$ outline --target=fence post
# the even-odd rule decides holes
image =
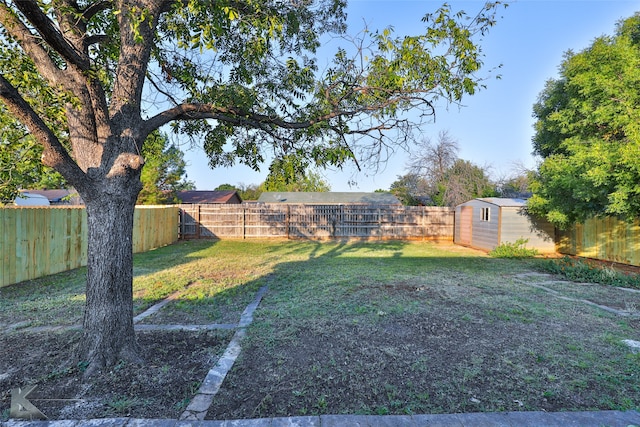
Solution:
[[[200,212],[201,206],[198,204],[196,208],[195,217],[196,215],[196,231],[196,239],[200,239],[201,235],[200,225],[201,217]]]
[[[289,240],[290,238],[290,206],[288,203],[286,207],[285,219],[286,239]]]
[[[243,240],[246,239],[246,206],[242,205],[242,234]]]

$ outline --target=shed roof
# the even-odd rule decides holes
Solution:
[[[214,191],[200,191],[195,190],[191,191],[179,191],[177,194],[178,199],[185,204],[218,204],[237,203],[241,203],[241,199],[235,190]],[[233,199],[237,198],[237,200]]]
[[[318,204],[341,204],[354,203],[361,204],[398,205],[402,203],[391,193],[381,192],[370,193],[368,192],[263,192],[257,202],[268,203],[295,203]]]
[[[523,207],[527,204],[525,199],[511,198],[506,198],[490,197],[488,198],[478,198],[477,200],[483,201],[487,203],[493,204],[502,207]]]

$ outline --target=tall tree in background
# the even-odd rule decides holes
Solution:
[[[512,171],[509,175],[502,177],[497,180],[496,189],[500,197],[526,199],[530,198],[532,194],[530,189],[531,183],[535,175],[535,171],[527,168],[523,163],[517,163],[513,165]]]
[[[630,219],[637,217],[640,212],[640,97],[640,14],[618,23],[615,35],[596,38],[590,47],[579,53],[568,52],[560,67],[560,77],[547,83],[533,109],[536,120],[536,133],[533,138],[534,152],[544,158],[531,185],[533,195],[528,202],[528,209],[561,227],[593,216],[616,215]]]
[[[64,178],[53,169],[42,164],[40,157],[43,149],[31,136],[25,133],[23,129],[12,129],[8,125],[3,132],[4,141],[0,141],[0,205],[14,201],[19,189],[50,189],[65,188],[66,184]]]
[[[257,200],[262,192],[261,185],[259,184],[249,184],[239,183],[235,185],[226,183],[220,185],[213,190],[218,191],[228,191],[230,190],[237,191],[241,199],[245,201]]]
[[[470,200],[481,197],[492,197],[497,196],[496,186],[490,179],[486,169],[476,165],[467,160],[457,159],[453,165],[447,170],[438,185],[438,189],[433,198],[435,205],[453,207]]]
[[[409,172],[410,173],[398,177],[391,185],[389,191],[397,197],[401,202],[405,206],[433,205],[431,186],[426,178],[417,174]]]
[[[330,185],[322,177],[318,172],[311,169],[307,161],[296,155],[288,155],[279,159],[275,159],[272,163],[269,169],[269,173],[265,181],[260,187],[261,191],[311,192],[326,192],[330,191]]]
[[[476,92],[486,75],[479,75],[483,56],[477,42],[494,23],[498,3],[487,3],[475,16],[452,12],[447,5],[424,17],[425,34],[411,37],[395,37],[392,30],[365,32],[352,55],[341,48],[324,74],[319,76],[315,55],[324,35],[345,33],[344,0],[301,2],[272,0],[220,1],[186,0],[63,0],[44,2],[33,0],[0,0],[0,99],[4,105],[3,118],[12,117],[26,129],[42,149],[42,162],[58,171],[85,201],[88,218],[88,255],[86,302],[81,350],[89,376],[120,360],[142,361],[133,328],[132,263],[132,235],[134,206],[142,186],[140,176],[145,162],[141,154],[148,135],[166,125],[173,125],[173,130],[202,141],[212,167],[240,162],[257,169],[270,152],[275,158],[294,152],[321,166],[340,166],[352,160],[363,163],[380,161],[395,146],[411,141],[413,126],[432,117],[438,104],[459,103],[464,96]]]
[[[182,151],[174,145],[170,145],[167,137],[155,130],[147,139],[143,147],[143,156],[145,160],[145,166],[141,173],[142,188],[138,196],[137,204],[160,204],[179,203],[177,196],[178,191],[195,189],[194,183],[186,180],[186,164]]]
[[[415,205],[421,204],[452,207],[476,197],[486,197],[496,195],[495,185],[490,180],[486,168],[482,168],[468,161],[458,158],[459,144],[447,131],[441,131],[435,144],[429,138],[423,141],[409,166],[409,173],[399,178],[391,186],[391,190],[404,204]]]
[[[421,142],[418,151],[412,155],[413,159],[409,165],[410,172],[416,175],[424,177],[435,186],[442,180],[445,174],[455,163],[458,159],[459,145],[458,141],[453,138],[448,131],[440,131],[438,135],[438,139],[435,144],[428,138]]]

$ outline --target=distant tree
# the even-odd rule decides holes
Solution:
[[[438,191],[433,197],[435,204],[439,206],[445,206],[454,207],[469,200],[480,197],[493,197],[498,195],[495,185],[490,179],[486,168],[482,168],[466,160],[458,159],[445,173],[442,179],[438,185]]]
[[[391,186],[391,190],[404,204],[413,205],[423,204],[441,206],[455,206],[476,197],[484,197],[497,194],[495,186],[491,181],[487,170],[457,157],[459,146],[457,141],[446,131],[441,131],[435,144],[429,139],[424,140],[417,151],[411,154],[413,158],[408,167],[409,173],[399,177]]]
[[[244,201],[257,200],[263,191],[263,186],[260,184],[249,184],[239,183],[235,185],[227,183],[220,185],[213,190],[218,191],[237,191],[240,198]]]
[[[20,189],[51,189],[66,188],[66,182],[60,174],[53,169],[42,164],[40,158],[42,154],[42,149],[32,137],[17,129],[7,129],[2,136],[3,140],[0,140],[0,204],[12,202]]]
[[[239,195],[243,201],[257,200],[261,195],[262,191],[259,184],[250,184],[246,185],[241,183],[238,186]]]
[[[310,169],[309,162],[297,155],[287,155],[273,161],[269,169],[269,173],[265,181],[261,186],[262,191],[326,192],[330,190],[330,186],[322,177],[318,172]]]
[[[502,179],[498,182],[496,190],[499,197],[527,199],[531,196],[530,185],[530,177],[524,175],[520,175]]]
[[[434,204],[431,198],[431,186],[425,178],[415,173],[408,173],[402,176],[398,176],[396,180],[391,185],[389,191],[399,199],[403,205],[409,206],[428,205]]]
[[[436,188],[442,180],[445,174],[455,163],[458,159],[459,143],[446,131],[440,131],[438,135],[438,139],[435,144],[428,138],[421,142],[417,151],[411,154],[413,159],[409,165],[409,170],[411,174],[422,177],[432,185],[432,192]]]
[[[534,152],[543,158],[531,185],[533,195],[528,202],[529,211],[544,217],[561,228],[593,216],[614,215],[632,219],[640,214],[640,99],[640,14],[618,23],[615,36],[597,37],[588,48],[579,53],[567,52],[559,70],[560,78],[548,81],[533,109],[536,133],[533,138]]]
[[[213,190],[215,191],[238,191],[238,189],[237,187],[230,184],[222,184],[220,185]]]
[[[145,159],[145,166],[142,171],[140,178],[143,186],[138,196],[137,204],[144,204],[149,205],[178,203],[177,191],[196,189],[194,183],[186,180],[186,164],[182,151],[174,145],[170,145],[166,136],[156,131],[149,136],[143,147],[142,154]]]
[[[500,197],[527,199],[532,195],[530,187],[536,171],[527,169],[523,164],[516,164],[511,174],[505,177],[498,179],[496,185],[496,189]]]

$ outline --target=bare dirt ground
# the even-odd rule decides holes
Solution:
[[[272,316],[266,321],[260,317],[261,310],[274,310],[267,295],[257,312],[240,356],[208,412],[207,419],[229,419],[333,413],[399,414],[531,410],[546,411],[638,408],[640,392],[638,381],[640,358],[618,343],[621,336],[640,337],[640,317],[620,318],[603,312],[595,316],[593,307],[551,298],[544,292],[533,292],[520,302],[517,295],[496,286],[471,286],[469,277],[453,275],[443,285],[396,281],[389,285],[354,287],[352,292],[366,295],[358,300],[393,302],[384,309],[364,305],[354,313],[292,324],[288,318]],[[231,338],[233,331],[185,332],[154,331],[137,333],[147,362],[143,367],[121,363],[103,375],[83,382],[83,365],[74,357],[79,331],[32,333],[19,330],[0,333],[0,420],[8,419],[12,388],[32,384],[38,387],[28,398],[51,419],[82,419],[112,417],[155,418],[178,418]],[[414,310],[403,309],[413,304],[422,308]]]
[[[11,399],[11,389],[27,385],[38,386],[27,398],[50,419],[82,419],[116,417],[157,418],[177,418],[182,413],[197,390],[201,381],[227,345],[231,335],[223,332],[138,332],[139,343],[144,350],[146,365],[141,367],[122,363],[103,375],[83,382],[82,365],[76,358],[74,350],[81,333],[73,332],[24,333],[0,334],[0,408],[3,420],[8,417]]]
[[[566,313],[565,319],[543,319],[542,307],[516,305],[503,312],[488,311],[481,306],[454,301],[440,289],[406,286],[381,287],[369,294],[381,293],[400,300],[429,300],[431,314],[379,313],[375,322],[359,323],[346,316],[323,323],[312,322],[294,326],[284,323],[271,325],[277,330],[285,330],[289,346],[271,348],[267,345],[247,345],[208,413],[208,419],[227,419],[332,413],[393,414],[478,412],[532,410],[543,411],[584,410],[620,408],[626,404],[637,405],[638,391],[631,372],[628,383],[607,379],[607,363],[637,363],[640,359],[631,356],[615,342],[605,345],[602,338],[603,323],[590,321],[591,308],[559,301]],[[640,334],[640,320],[636,318],[625,321],[631,336]],[[471,287],[460,292],[484,294],[491,298],[505,296]],[[592,366],[582,358],[587,355],[587,360],[600,360]]]

